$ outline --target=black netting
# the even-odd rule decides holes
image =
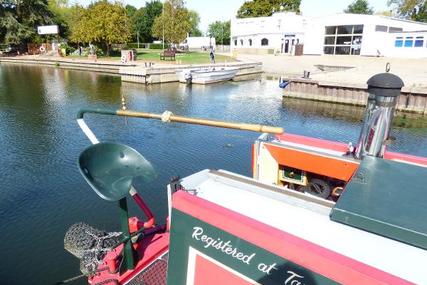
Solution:
[[[122,233],[118,232],[107,232],[96,229],[84,223],[78,223],[71,226],[66,233],[64,239],[64,248],[72,254],[80,259],[80,268],[81,272],[87,275],[94,274],[99,264],[102,260],[106,253],[119,244]]]

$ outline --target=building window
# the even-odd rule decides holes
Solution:
[[[252,46],[252,39],[249,39],[249,46]]]
[[[324,51],[325,54],[348,55],[360,55],[361,45],[362,43],[363,25],[345,25],[341,26],[325,26]]]
[[[335,36],[331,37],[327,36],[325,38],[324,44],[327,45],[334,45],[335,43],[336,36],[335,38]]]
[[[422,36],[418,37],[417,36],[414,43],[414,47],[423,47],[424,45],[424,37]]]
[[[395,41],[395,47],[403,47],[403,38],[401,37],[397,37]]]
[[[405,38],[404,47],[413,47],[413,37],[407,37]]]
[[[244,42],[242,38],[240,41],[241,46],[245,45],[244,44]]]
[[[336,26],[329,26],[325,28],[325,34],[328,35],[335,35],[336,33]]]
[[[329,54],[333,55],[334,53],[334,47],[332,46],[325,46],[324,49],[324,54]]]
[[[400,32],[404,31],[403,30],[402,28],[394,27],[389,27],[389,33]]]
[[[353,29],[353,26],[349,25],[344,25],[346,26],[338,26],[337,29],[337,34],[352,34],[353,32],[352,33]]]
[[[388,27],[386,26],[380,25],[376,25],[375,27],[375,31],[378,32],[386,32],[388,31]]]
[[[268,46],[268,39],[264,38],[261,40],[261,46]]]

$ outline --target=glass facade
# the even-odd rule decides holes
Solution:
[[[324,50],[324,54],[347,55],[360,55],[360,51],[362,42],[363,25],[344,25],[340,26],[325,26]]]

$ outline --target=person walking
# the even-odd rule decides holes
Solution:
[[[215,56],[213,48],[211,48],[210,53],[210,57],[211,63],[215,63]]]

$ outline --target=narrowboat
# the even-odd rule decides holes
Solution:
[[[85,110],[78,113],[78,123],[93,145],[84,150],[79,159],[79,167],[83,177],[101,198],[118,203],[122,228],[120,233],[103,232],[81,222],[70,227],[64,239],[65,248],[80,259],[80,267],[91,285],[112,284],[176,285],[251,284],[283,284],[287,285],[320,284],[427,284],[425,269],[427,262],[427,186],[427,158],[417,157],[386,151],[395,105],[403,83],[397,76],[387,73],[374,76],[368,82],[369,97],[360,137],[356,146],[287,134],[280,128],[214,121],[176,116],[168,112],[157,114],[126,111]],[[166,188],[169,208],[167,221],[156,221],[148,207],[132,185],[132,181],[136,178],[148,181],[154,173],[152,166],[139,152],[127,146],[115,143],[100,143],[82,118],[86,112],[104,114],[159,119],[165,122],[177,122],[255,131],[265,133],[255,143],[253,149],[253,167],[254,177],[250,178],[223,170],[204,170],[184,178],[174,178]],[[129,217],[126,200],[129,194],[140,208],[146,219]]]

